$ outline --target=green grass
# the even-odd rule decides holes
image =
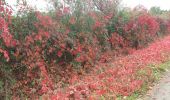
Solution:
[[[169,69],[170,71],[170,61],[168,61],[161,64],[157,65],[150,65],[151,68],[153,73],[152,74],[153,80],[154,82],[158,82],[163,75],[164,73],[165,75],[165,71],[166,73]]]
[[[152,74],[149,78],[148,76],[148,81],[145,82],[142,86],[140,90],[136,91],[131,95],[126,97],[120,96],[116,99],[119,100],[136,100],[141,97],[145,95],[149,89],[149,87],[150,87],[154,84],[152,83],[158,82],[163,75],[163,74],[169,70],[170,70],[170,60],[168,61],[167,61],[161,64],[157,65],[155,63],[155,65],[153,64],[148,66],[150,69],[151,67],[152,73]],[[146,71],[144,70],[140,70],[138,73],[139,77],[141,75],[145,75],[146,73]]]

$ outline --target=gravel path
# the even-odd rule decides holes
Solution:
[[[143,100],[170,100],[170,71],[168,71],[163,77],[152,89],[153,90],[148,91],[147,96],[142,99]]]

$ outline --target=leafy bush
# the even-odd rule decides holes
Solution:
[[[152,15],[147,12],[144,8],[140,7],[134,9],[135,13],[132,15],[132,11],[128,11],[124,10],[118,11],[117,7],[119,3],[117,0],[109,1],[111,0],[93,0],[85,1],[73,0],[75,1],[66,0],[65,2],[69,7],[65,7],[64,5],[60,6],[53,2],[55,6],[55,10],[48,13],[42,13],[37,11],[31,10],[25,11],[20,10],[21,15],[13,16],[10,14],[12,13],[11,9],[7,6],[5,2],[1,1],[0,4],[1,9],[0,14],[0,61],[1,66],[0,69],[0,75],[2,74],[3,78],[0,81],[0,91],[2,86],[6,86],[7,82],[5,80],[9,75],[12,79],[9,83],[16,81],[15,85],[11,87],[14,92],[17,89],[21,90],[13,93],[12,95],[22,97],[22,95],[32,98],[45,93],[55,88],[61,87],[72,82],[72,79],[77,75],[85,73],[89,73],[92,68],[98,62],[106,62],[111,59],[113,59],[121,55],[130,53],[134,49],[145,47],[152,40],[157,37],[156,34],[168,29],[170,25],[167,23],[163,28],[164,21],[163,19],[159,19]],[[60,85],[55,86],[54,82]],[[66,84],[60,84],[60,82],[64,82]]]

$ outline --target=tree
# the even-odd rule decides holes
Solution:
[[[151,7],[149,11],[152,15],[158,15],[162,14],[163,11],[159,8],[161,7]]]

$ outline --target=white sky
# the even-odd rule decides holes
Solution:
[[[149,8],[153,6],[157,6],[161,8],[162,9],[166,10],[170,10],[170,0],[122,0],[122,4],[123,6],[132,8],[140,4],[140,5],[144,5],[145,7],[149,9]],[[47,8],[46,3],[44,0],[27,0],[29,4],[33,5],[34,6],[36,5],[39,10],[43,10]],[[16,4],[16,0],[6,0],[10,5],[14,5]]]
[[[164,10],[170,10],[170,0],[122,0],[123,5],[128,7],[132,7],[130,8],[136,7],[134,6],[141,4],[139,5],[144,5],[145,7],[149,9],[150,8],[153,6],[157,6]]]
[[[34,7],[35,6],[40,10],[45,10],[47,7],[47,2],[44,1],[46,0],[27,0],[27,3],[33,6]],[[16,1],[18,0],[6,0],[7,3],[13,7],[13,9],[15,9],[14,5],[16,5]]]

